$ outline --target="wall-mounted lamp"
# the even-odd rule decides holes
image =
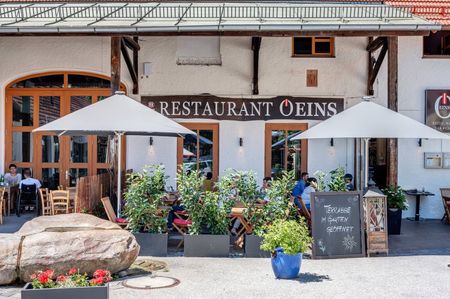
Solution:
[[[421,137],[418,141],[418,146],[421,147],[422,147],[422,139]]]
[[[330,147],[334,147],[334,140],[332,137],[330,140]]]
[[[152,72],[152,66],[151,62],[144,62],[143,65],[143,76],[148,77]]]
[[[239,146],[242,147],[243,145],[243,139],[241,136],[239,139]]]
[[[153,141],[154,143],[153,137],[150,137],[149,140],[149,145],[152,146],[153,146]]]

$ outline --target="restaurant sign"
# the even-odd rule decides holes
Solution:
[[[426,98],[425,121],[427,125],[439,131],[446,133],[450,133],[450,90],[426,90]]]
[[[342,98],[319,98],[299,97],[281,96],[270,98],[230,98],[218,97],[210,95],[203,95],[199,96],[142,96],[140,101],[144,104],[164,115],[173,118],[200,118],[207,119],[247,121],[256,120],[284,119],[305,120],[324,120],[342,111],[344,107],[344,102]]]

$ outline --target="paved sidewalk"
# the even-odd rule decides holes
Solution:
[[[150,290],[137,290],[124,287],[120,282],[114,282],[111,286],[110,299],[174,298],[178,299],[187,298],[284,298],[427,298],[449,298],[450,290],[450,270],[447,266],[450,261],[450,256],[402,256],[400,257],[388,257],[322,260],[305,260],[302,266],[302,273],[298,279],[292,280],[276,280],[271,272],[270,259],[229,258],[190,258],[180,257],[154,258],[168,263],[169,272],[158,272],[157,275],[174,277],[182,281],[179,285],[171,288]],[[20,298],[18,287],[0,287],[0,298]]]

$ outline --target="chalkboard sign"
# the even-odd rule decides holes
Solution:
[[[358,257],[365,256],[365,250],[364,233],[362,223],[363,223],[362,194],[356,191],[351,192],[317,192],[311,194],[312,234],[314,240],[312,253],[314,258],[320,259],[329,258],[352,257]]]

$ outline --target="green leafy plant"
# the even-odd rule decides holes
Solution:
[[[402,210],[406,210],[408,207],[408,203],[406,199],[406,197],[403,190],[400,186],[395,186],[391,185],[384,189],[382,189],[382,191],[387,197],[387,204],[388,208],[397,208]]]
[[[330,181],[328,184],[329,191],[342,192],[347,192],[346,185],[344,178],[345,172],[343,167],[340,167],[335,169],[330,172]]]
[[[325,181],[326,173],[322,171],[318,170],[319,171],[314,172],[314,176],[317,180],[317,192],[321,192],[325,191],[327,186]]]
[[[245,206],[249,203],[253,201],[257,198],[259,194],[259,190],[257,182],[256,175],[253,171],[239,171],[232,169],[227,169],[224,175],[220,179],[217,185],[219,193],[219,199],[226,207],[231,208],[237,201],[241,202]]]
[[[312,242],[312,238],[310,237],[308,228],[302,217],[299,221],[279,219],[274,222],[268,227],[267,231],[262,234],[263,240],[261,245],[261,249],[267,251],[274,252],[276,248],[282,247],[284,251],[287,255],[292,255],[305,252]]]
[[[189,233],[193,235],[200,234],[202,230],[203,210],[203,206],[201,201],[203,192],[203,185],[204,177],[199,174],[201,173],[194,171],[188,171],[180,167],[178,171],[177,176],[178,191],[181,199],[186,210],[189,214],[189,220],[193,221],[189,229]]]
[[[214,192],[206,192],[206,193],[203,199],[203,221],[204,225],[208,230],[212,234],[216,235],[220,235],[227,234],[228,230],[229,222],[228,214],[225,207],[219,203],[219,198],[218,193]]]
[[[292,190],[295,185],[295,176],[294,171],[287,172],[283,171],[280,177],[272,182],[270,189],[268,190],[266,194],[269,201],[265,205],[260,206],[255,202],[251,203],[246,211],[246,215],[253,229],[253,233],[261,237],[267,229],[269,225],[279,219],[291,219],[295,218],[295,208],[290,204],[291,194],[290,196]]]
[[[164,166],[159,165],[151,167],[145,167],[142,172],[129,174],[127,178],[127,190],[124,195],[125,201],[125,214],[128,220],[129,226],[133,232],[140,232],[147,231],[151,233],[161,233],[165,231],[167,226],[167,211],[159,209],[163,204],[164,191],[166,179]]]

